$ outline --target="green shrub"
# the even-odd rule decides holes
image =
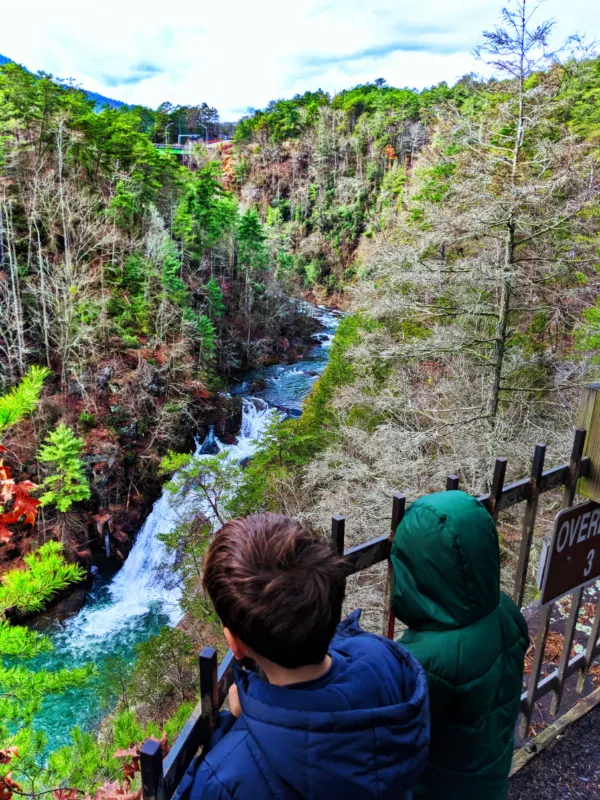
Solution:
[[[49,434],[38,455],[38,461],[49,464],[54,471],[43,481],[42,487],[48,490],[40,497],[42,505],[55,505],[60,512],[68,512],[74,503],[91,498],[91,492],[88,481],[84,472],[85,465],[81,458],[83,446],[82,440],[76,437],[71,428],[61,423],[56,430]]]
[[[0,586],[0,614],[8,609],[13,609],[20,613],[25,614],[41,611],[49,601],[60,591],[69,585],[82,579],[86,573],[80,566],[68,563],[64,557],[62,544],[51,540],[32,553],[25,556],[25,569],[15,569],[3,574]]]
[[[78,418],[78,422],[81,427],[87,432],[96,427],[98,423],[96,415],[88,412],[84,410],[80,414]]]

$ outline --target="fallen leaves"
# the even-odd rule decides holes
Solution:
[[[544,653],[543,663],[556,663],[560,657],[564,644],[564,636],[557,632],[549,632],[546,639]],[[525,674],[531,674],[535,648],[535,642],[530,639],[530,645],[527,651],[525,659]]]
[[[589,670],[589,675],[591,678],[594,686],[600,686],[600,665],[592,665]]]
[[[589,602],[582,604],[580,609],[578,619],[578,624],[583,625],[591,625],[595,614],[596,608],[594,603]]]

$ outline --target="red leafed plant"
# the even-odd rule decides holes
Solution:
[[[5,775],[0,775],[0,800],[10,800],[14,791],[21,791],[20,785],[12,779],[11,772]],[[0,765],[5,765],[10,763],[13,757],[18,757],[18,748],[13,746],[5,749],[0,749]]]
[[[37,515],[37,508],[41,501],[30,496],[30,491],[36,487],[31,481],[22,481],[18,483],[14,481],[10,467],[4,464],[0,456],[0,542],[9,542],[12,532],[8,526],[22,521],[30,525],[34,525]],[[0,454],[7,449],[0,444]]]
[[[77,800],[79,793],[77,789],[68,789],[58,789],[54,790],[52,794],[55,800]]]
[[[127,749],[119,749],[114,754],[114,758],[121,758],[132,759],[125,762],[123,766],[123,771],[124,779],[122,784],[116,783],[106,783],[97,790],[94,800],[140,800],[141,796],[141,788],[136,792],[130,791],[130,786],[136,775],[141,770],[140,763],[140,755],[141,745],[133,745]],[[170,749],[166,730],[160,740],[153,737],[149,737],[154,740],[160,741],[162,756],[163,760],[166,757]],[[63,800],[63,798],[59,798],[56,800]]]
[[[8,773],[0,778],[0,800],[10,800],[14,791],[21,792],[21,786],[16,782],[12,780],[11,773]]]

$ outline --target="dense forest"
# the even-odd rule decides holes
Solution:
[[[567,458],[581,386],[597,377],[600,334],[600,59],[577,38],[551,52],[552,23],[525,23],[525,2],[512,4],[498,29],[484,34],[478,56],[495,74],[490,80],[471,75],[421,91],[390,86],[382,79],[332,95],[320,90],[273,102],[231,127],[233,140],[211,148],[195,142],[180,159],[153,145],[219,122],[210,106],[97,108],[82,92],[10,63],[0,67],[0,708],[0,793],[33,796],[53,788],[57,800],[73,800],[86,791],[104,798],[138,796],[139,744],[148,734],[172,743],[196,697],[194,660],[201,643],[224,649],[211,607],[200,590],[201,559],[213,527],[229,516],[267,508],[301,516],[325,531],[331,513],[345,512],[351,544],[387,529],[390,496],[401,487],[411,498],[442,487],[446,474],[457,473],[465,490],[475,493],[488,489],[495,456],[507,456],[512,478],[528,474],[534,443],[545,440],[556,464]],[[28,621],[83,580],[104,545],[105,525],[109,519],[114,558],[123,558],[166,478],[165,492],[196,497],[163,543],[175,557],[164,569],[182,585],[183,621],[138,644],[135,660],[113,660],[99,676],[91,665],[56,672],[31,667],[53,644]],[[301,359],[319,328],[309,304],[324,303],[344,311],[330,353],[329,364],[304,403],[302,416],[275,419],[248,465],[231,464],[222,454],[197,460],[190,453],[212,424],[221,442],[234,443],[240,429],[241,402],[227,390],[245,369]],[[44,701],[93,680],[106,711],[99,733],[75,728],[71,745],[53,751],[34,721]],[[376,570],[352,586],[349,603],[363,606],[368,624],[379,625],[381,580]],[[507,518],[504,550],[508,565],[513,558]]]

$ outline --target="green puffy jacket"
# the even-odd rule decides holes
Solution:
[[[518,608],[499,588],[500,578],[498,537],[494,521],[481,503],[463,492],[449,491],[423,497],[410,506],[397,530],[392,548],[393,582],[392,607],[396,616],[408,626],[400,643],[413,654],[426,670],[430,692],[431,736],[429,763],[414,797],[429,800],[501,800],[507,796],[509,773],[513,751],[513,733],[518,714],[525,654],[528,644],[527,625]]]

